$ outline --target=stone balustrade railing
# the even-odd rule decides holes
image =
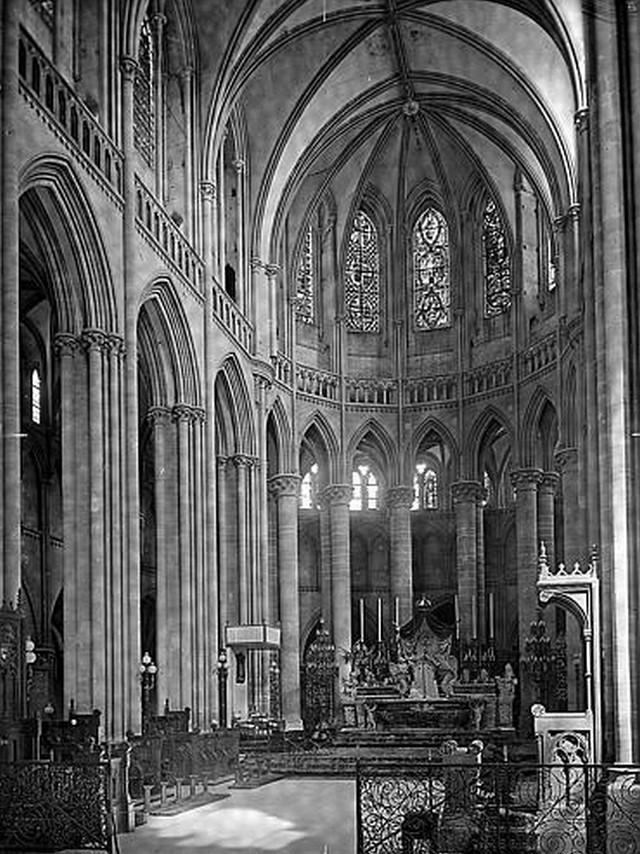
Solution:
[[[512,381],[512,359],[506,359],[487,364],[465,374],[465,392],[467,396],[471,396],[497,390],[506,386]]]
[[[405,387],[404,398],[406,405],[452,401],[457,398],[457,379],[455,375],[446,374],[441,375],[407,380]]]
[[[18,49],[18,70],[20,80],[26,91],[45,112],[46,116],[53,121],[56,129],[63,134],[66,140],[86,165],[90,164],[118,194],[122,194],[123,168],[123,155],[100,126],[97,120],[25,31],[20,30]]]
[[[385,379],[371,378],[364,379],[358,378],[347,378],[346,391],[347,402],[355,404],[374,405],[392,405],[397,403],[398,387],[397,381],[389,378]]]
[[[523,378],[531,375],[543,369],[555,361],[557,357],[557,341],[555,333],[552,333],[523,352],[520,356],[521,375]]]
[[[288,356],[280,352],[278,352],[270,358],[271,360],[274,371],[275,381],[286,386],[291,386],[292,368],[292,363]]]
[[[214,280],[213,285],[213,315],[233,336],[247,352],[252,353],[254,344],[254,329],[236,304]]]
[[[142,227],[155,245],[184,276],[198,293],[203,293],[204,265],[186,237],[164,208],[136,175],[135,184],[137,221]]]
[[[327,400],[335,401],[339,399],[339,376],[336,374],[309,367],[298,365],[296,374],[297,376],[297,390],[303,393],[320,397]]]

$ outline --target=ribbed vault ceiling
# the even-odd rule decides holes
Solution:
[[[315,200],[328,189],[341,201],[338,213],[343,228],[365,188],[375,188],[392,210],[405,209],[412,192],[422,185],[455,217],[460,215],[470,188],[479,181],[501,197],[505,213],[513,219],[513,183],[518,168],[552,217],[563,214],[576,197],[576,111],[584,107],[582,14],[580,0],[516,0],[506,3],[477,0],[444,0],[428,3],[411,0],[286,0],[217,3],[225,8],[212,15],[210,2],[195,1],[206,97],[203,120],[207,136],[205,171],[214,159],[228,117],[235,108],[245,123],[251,195],[252,253],[267,261],[274,258],[285,216],[303,219]]]

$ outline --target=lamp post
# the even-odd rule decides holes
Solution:
[[[219,651],[217,668],[218,682],[218,700],[220,725],[223,729],[227,727],[227,687],[228,667],[226,650],[223,646]]]
[[[156,674],[158,669],[148,652],[145,652],[142,658],[140,666],[140,676],[142,688],[142,732],[146,733],[148,728],[151,700],[152,693],[155,687]]]

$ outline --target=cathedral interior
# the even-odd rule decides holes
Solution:
[[[115,745],[145,729],[145,716],[189,708],[191,730],[202,733],[272,718],[285,733],[322,726],[377,728],[367,690],[443,702],[476,686],[497,685],[497,716],[524,739],[549,716],[586,714],[590,761],[640,763],[639,592],[640,514],[638,269],[640,80],[640,21],[636,2],[592,0],[6,0],[2,6],[0,392],[3,445],[0,466],[2,697],[0,759],[20,758],[16,720],[100,713],[99,741]],[[330,684],[324,695],[310,674],[323,654]]]

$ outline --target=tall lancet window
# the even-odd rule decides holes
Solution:
[[[430,330],[447,327],[451,322],[451,293],[449,236],[447,223],[443,215],[433,208],[427,208],[416,222],[412,233],[414,324],[417,330]]]
[[[416,465],[414,477],[414,499],[411,510],[438,509],[439,504],[438,485],[438,477],[436,472],[432,469],[427,467],[427,463],[421,462]]]
[[[153,37],[149,21],[145,18],[142,24],[138,49],[138,62],[134,82],[134,99],[133,108],[134,130],[134,144],[150,167],[154,165],[155,145],[154,139],[155,129],[154,96],[154,54]]]
[[[316,509],[319,505],[318,497],[319,491],[319,465],[314,461],[302,479],[300,489],[299,505],[301,509]]]
[[[352,476],[352,497],[350,503],[350,510],[358,511],[378,508],[379,494],[379,485],[377,477],[368,464],[360,464],[354,470]]]
[[[41,424],[42,409],[41,386],[41,379],[40,374],[37,368],[34,368],[31,374],[31,421],[36,424]]]
[[[372,220],[364,211],[360,210],[355,217],[347,249],[344,286],[345,296],[346,328],[352,332],[380,332],[380,256],[377,230]]]
[[[310,224],[305,234],[296,274],[296,318],[303,323],[310,324],[315,323],[315,287],[314,264],[314,237],[311,225]]]
[[[509,310],[511,303],[511,279],[509,250],[503,222],[494,200],[489,200],[486,205],[483,217],[482,230],[482,236],[484,263],[484,311],[486,318],[497,315]]]

